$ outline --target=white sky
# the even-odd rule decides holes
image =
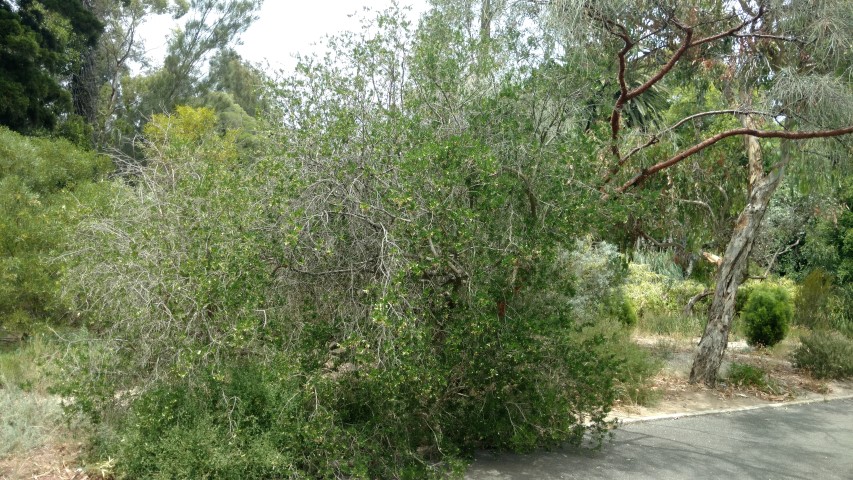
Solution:
[[[235,47],[239,54],[252,63],[269,64],[273,70],[291,70],[296,63],[293,57],[296,53],[307,53],[318,52],[322,49],[316,44],[325,36],[344,31],[358,29],[358,21],[352,14],[362,11],[365,6],[380,11],[391,5],[392,0],[265,0],[257,19],[240,38],[243,44]],[[168,16],[159,16],[150,20],[143,26],[142,31],[149,57],[156,66],[163,58],[170,30],[177,24]],[[411,20],[416,20],[427,8],[427,0],[399,0],[400,5],[412,5]]]

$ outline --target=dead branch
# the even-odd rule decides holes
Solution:
[[[695,304],[701,300],[713,294],[713,290],[707,289],[702,292],[693,296],[690,299],[684,308],[683,313],[685,317],[692,315]]]

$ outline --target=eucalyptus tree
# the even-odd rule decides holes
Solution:
[[[192,0],[181,13],[188,18],[183,26],[175,31],[168,43],[166,55],[162,67],[147,79],[149,93],[142,97],[144,102],[151,102],[149,108],[153,111],[171,111],[175,106],[192,98],[201,82],[203,74],[201,70],[210,55],[231,45],[249,26],[255,19],[254,13],[260,8],[262,0]]]
[[[120,111],[124,81],[130,76],[133,65],[146,66],[150,60],[146,57],[145,46],[140,31],[141,25],[156,15],[178,13],[176,5],[168,0],[129,0],[125,1],[103,0],[83,0],[84,7],[104,25],[104,31],[95,44],[90,45],[82,54],[79,68],[74,74],[69,84],[75,112],[92,126],[95,147],[103,149],[119,142],[115,137],[121,129],[123,112]]]
[[[266,98],[267,85],[271,81],[262,70],[246,61],[235,50],[226,48],[217,52],[210,61],[209,69],[205,83],[205,90],[230,94],[237,105],[251,117],[265,116],[271,107],[269,98]]]
[[[190,103],[206,91],[205,70],[206,64],[217,52],[228,49],[254,20],[262,0],[195,0],[191,1],[137,0],[118,2],[103,0],[88,0],[89,8],[108,25],[107,31],[96,51],[92,52],[92,66],[79,80],[81,105],[90,105],[89,93],[97,83],[96,142],[103,148],[118,148],[136,157],[143,154],[134,147],[135,138],[140,134],[143,125],[154,114],[172,112],[177,105]],[[154,64],[146,56],[139,30],[141,25],[155,15],[168,13],[175,20],[183,20],[183,25],[173,31],[168,40],[166,54],[162,64]],[[142,68],[142,73],[134,74],[130,68],[134,65]]]
[[[604,199],[648,189],[666,188],[655,180],[689,159],[710,155],[710,147],[730,138],[742,138],[747,200],[735,223],[719,269],[708,322],[691,373],[691,381],[714,385],[727,342],[734,311],[734,300],[767,207],[789,164],[796,160],[815,164],[819,159],[798,154],[792,142],[845,136],[853,132],[853,94],[850,82],[851,24],[853,6],[848,2],[823,2],[815,9],[802,2],[748,1],[734,2],[556,1],[550,3],[555,13],[565,20],[578,46],[586,48],[590,36],[613,52],[613,73],[618,85],[608,122],[599,188]],[[687,112],[668,127],[647,131],[629,128],[624,111],[657,86],[683,84],[684,75],[703,74],[715,79],[724,105],[713,110]],[[704,124],[701,139],[684,143],[673,141],[672,131]],[[849,145],[842,140],[819,148],[837,147],[834,162],[842,168],[849,167]]]

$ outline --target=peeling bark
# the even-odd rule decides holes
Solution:
[[[749,158],[749,192],[748,203],[739,216],[733,233],[719,267],[713,300],[709,312],[709,320],[699,344],[699,348],[691,370],[690,379],[692,383],[701,382],[711,387],[715,386],[717,376],[727,344],[735,309],[736,293],[746,271],[748,259],[754,245],[762,221],[767,211],[772,196],[784,177],[784,162],[765,176],[763,169],[763,162],[760,145],[756,137],[748,136],[746,140],[746,148]],[[753,128],[752,121],[749,117],[744,117],[744,125],[748,128]]]

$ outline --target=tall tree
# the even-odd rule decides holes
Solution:
[[[61,115],[68,113],[72,108],[70,95],[63,85],[73,73],[81,61],[81,52],[95,44],[102,30],[100,22],[86,10],[80,0],[49,0],[38,2],[31,0],[0,0],[0,123],[20,132],[28,132],[43,129],[50,130],[56,125]]]
[[[115,114],[121,94],[121,81],[129,72],[131,63],[143,65],[147,62],[142,38],[139,32],[140,26],[152,15],[176,11],[170,0],[83,0],[84,7],[101,22],[105,28],[97,43],[90,45],[82,54],[80,65],[71,78],[70,87],[75,113],[84,119],[94,127],[94,142],[100,149],[108,144],[108,138],[116,119]]]
[[[188,6],[188,18],[183,27],[177,30],[169,41],[167,53],[162,67],[148,78],[148,91],[142,100],[148,104],[149,112],[170,111],[177,105],[185,102],[196,94],[203,78],[201,68],[210,55],[229,46],[255,19],[254,14],[261,5],[262,0],[192,0]]]
[[[786,141],[839,137],[853,133],[853,94],[850,83],[850,29],[842,25],[853,17],[853,6],[848,2],[824,2],[819,10],[806,10],[800,3],[770,2],[701,2],[667,5],[656,2],[554,2],[588,19],[613,44],[618,92],[610,114],[605,174],[599,187],[605,199],[649,186],[656,176],[728,138],[743,138],[745,143],[747,196],[745,209],[738,216],[717,275],[716,287],[707,325],[691,373],[691,381],[714,385],[733,319],[736,289],[742,280],[760,226],[771,199],[794,155]],[[679,75],[699,73],[699,66],[712,67],[720,64],[722,89],[736,92],[727,96],[728,106],[717,110],[693,112],[658,132],[639,132],[626,126],[624,110],[657,85],[678,81]],[[742,125],[707,132],[704,138],[669,152],[653,147],[666,140],[669,133],[686,125],[696,125],[699,120],[723,116],[737,117]],[[761,143],[760,139],[778,139],[784,143]],[[766,148],[772,148],[775,153],[767,156]]]
[[[255,117],[263,113],[269,108],[268,101],[264,99],[265,84],[268,80],[263,71],[248,63],[233,49],[222,49],[211,59],[205,88],[213,92],[220,92],[229,94],[237,104],[250,116]]]
[[[232,45],[254,20],[254,15],[263,0],[193,0],[189,2],[177,2],[172,14],[177,19],[186,19],[182,27],[175,30],[168,42],[167,52],[162,65],[135,77],[124,75],[120,82],[118,102],[113,113],[114,123],[112,136],[125,152],[137,157],[142,154],[135,149],[134,140],[141,132],[141,128],[153,114],[172,112],[177,105],[188,104],[205,92],[204,69],[206,63],[215,53]]]

